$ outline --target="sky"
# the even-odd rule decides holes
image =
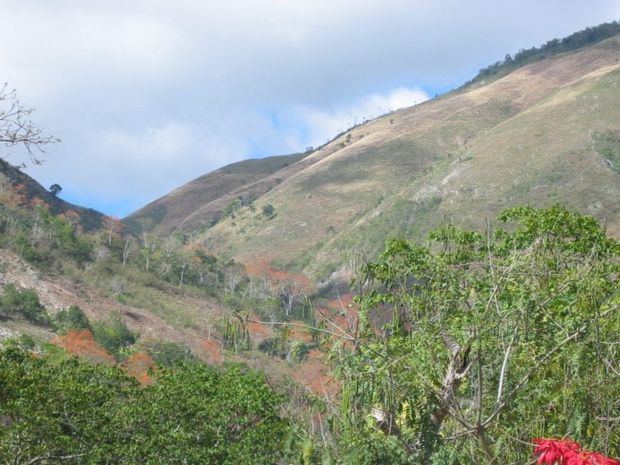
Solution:
[[[16,89],[23,104],[36,107],[32,121],[63,142],[47,147],[43,165],[27,165],[25,171],[46,186],[56,182],[63,187],[61,198],[122,217],[192,179],[224,165],[244,159],[297,152],[322,143],[344,129],[367,118],[424,101],[464,83],[481,68],[518,51],[599,23],[620,19],[620,0],[163,0],[0,0],[0,81]],[[1,147],[0,156],[16,165],[27,157],[22,149]]]

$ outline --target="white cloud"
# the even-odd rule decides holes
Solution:
[[[560,0],[505,2],[490,0],[240,0],[234,3],[197,0],[54,0],[2,0],[0,34],[0,79],[17,88],[24,103],[39,107],[33,118],[64,142],[51,148],[47,164],[28,169],[45,184],[60,182],[64,193],[97,206],[112,199],[121,205],[116,213],[124,213],[205,172],[241,158],[287,152],[318,144],[357,121],[424,98],[422,89],[433,93],[462,83],[478,69],[508,54],[619,16],[620,0]]]
[[[335,135],[355,125],[389,112],[421,103],[429,99],[428,94],[419,88],[409,89],[402,86],[384,95],[378,94],[373,94],[363,97],[354,103],[331,110],[325,110],[314,108],[298,108],[297,113],[301,124],[308,133],[308,139],[311,145],[319,145]]]
[[[111,153],[120,153],[131,154],[135,157],[142,157],[147,154],[150,163],[155,162],[174,162],[176,157],[183,151],[188,151],[194,139],[194,135],[191,127],[174,122],[170,122],[160,127],[150,127],[141,132],[131,132],[114,130],[101,134],[101,142]]]

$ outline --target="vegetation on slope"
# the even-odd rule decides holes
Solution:
[[[236,366],[218,369],[195,363],[185,364],[172,369],[159,368],[153,374],[156,382],[144,388],[117,368],[90,364],[73,359],[56,362],[44,355],[36,356],[19,348],[9,348],[0,352],[0,462],[10,464],[160,464],[240,464],[255,465],[276,463],[281,455],[286,424],[279,416],[278,407],[282,399],[272,391],[260,374]]]
[[[336,365],[342,381],[342,401],[333,421],[338,425],[331,440],[318,447],[313,459],[303,463],[321,463],[320,450],[327,448],[345,464],[472,464],[527,463],[532,454],[531,441],[537,437],[568,437],[612,457],[620,454],[620,430],[617,417],[620,395],[618,336],[620,332],[619,242],[607,237],[596,221],[556,206],[546,210],[518,206],[499,215],[510,227],[480,233],[462,230],[448,224],[430,234],[431,243],[423,246],[400,240],[389,240],[379,261],[368,263],[359,277],[364,290],[358,298],[360,313],[358,332],[349,343],[335,348]]]
[[[506,55],[505,59],[480,70],[477,76],[464,85],[469,85],[487,78],[491,77],[495,78],[508,73],[527,64],[560,54],[573,51],[602,41],[620,33],[620,23],[614,21],[609,23],[605,23],[576,32],[562,39],[553,39],[544,44],[539,47],[533,47],[529,49],[521,49],[512,57],[510,54]]]
[[[255,183],[265,179],[274,173],[301,160],[308,154],[304,153],[246,160],[228,165],[213,172],[200,177],[192,181],[161,198],[154,201],[132,214],[123,220],[129,231],[139,233],[146,229],[158,235],[163,236],[177,230],[195,212],[211,204],[215,205],[203,212],[203,216],[209,216],[199,223],[209,225],[222,217],[222,209],[232,201],[237,200],[249,205],[258,195],[263,195],[264,190],[254,191],[252,187]],[[227,199],[221,204],[217,202],[222,198]],[[232,199],[226,198],[234,193]]]
[[[276,216],[269,220],[247,208],[238,210],[234,218],[228,217],[196,238],[196,243],[205,244],[222,256],[231,257],[247,266],[267,261],[283,270],[305,273],[316,282],[338,282],[347,272],[346,266],[357,251],[371,257],[376,256],[385,237],[395,235],[410,238],[421,238],[446,216],[461,226],[478,228],[485,218],[492,218],[504,208],[522,204],[547,206],[559,201],[580,212],[592,215],[606,224],[612,235],[620,235],[620,208],[616,200],[620,193],[620,178],[615,167],[615,136],[620,131],[619,72],[618,54],[620,38],[613,36],[602,43],[525,65],[501,78],[479,86],[468,86],[429,102],[382,117],[352,129],[319,151],[308,156],[308,162],[318,160],[255,201],[257,212],[267,203],[275,207]]]
[[[92,332],[97,343],[119,360],[131,354],[135,342],[140,347],[154,345],[149,339],[167,337],[152,330],[153,318],[160,318],[168,326],[184,334],[182,344],[190,344],[209,358],[219,359],[224,348],[236,352],[262,348],[261,340],[272,335],[273,331],[263,328],[259,335],[235,332],[237,322],[251,315],[256,319],[286,321],[300,319],[313,323],[313,313],[308,297],[311,291],[288,279],[268,280],[261,276],[247,276],[238,264],[220,261],[200,247],[187,247],[179,236],[163,240],[145,231],[137,237],[129,234],[122,234],[122,223],[110,218],[104,218],[105,229],[85,234],[73,217],[52,215],[46,204],[25,205],[8,202],[0,206],[0,247],[11,250],[45,276],[58,279],[69,279],[80,293],[85,288],[100,299],[107,299],[106,309],[101,309],[92,304],[87,294],[72,302],[89,310],[92,323],[75,307],[47,311],[40,303],[35,291],[8,283],[5,287],[4,306],[0,305],[0,316],[13,322],[29,322],[33,327],[32,333],[41,333],[40,327],[47,331],[64,332],[71,329],[85,329]],[[275,340],[285,358],[300,360],[298,355],[290,357],[290,353],[308,349],[283,336]],[[163,347],[154,347],[151,352],[155,359]],[[153,334],[145,339],[140,336],[143,328]],[[172,358],[186,357],[179,353]],[[135,309],[145,309],[139,315]],[[274,351],[262,350],[270,354]]]
[[[45,202],[33,206],[11,196],[0,212],[0,243],[43,271],[81,280],[124,303],[141,304],[177,325],[198,325],[186,308],[176,314],[184,296],[215,297],[235,311],[217,327],[226,347],[237,352],[252,348],[250,311],[283,328],[275,337],[265,338],[257,347],[272,356],[298,362],[317,346],[332,347],[332,360],[342,388],[337,399],[307,400],[281,419],[282,398],[270,389],[262,376],[241,367],[214,369],[198,363],[186,348],[150,342],[147,348],[162,364],[143,387],[117,369],[9,346],[0,353],[0,459],[17,463],[270,463],[340,465],[528,463],[535,444],[541,463],[550,463],[549,449],[569,442],[535,438],[550,436],[577,440],[587,449],[618,456],[620,393],[618,338],[620,333],[619,246],[594,220],[557,206],[544,210],[517,206],[498,217],[509,226],[479,233],[444,224],[425,246],[399,239],[390,240],[379,259],[365,264],[359,277],[358,318],[347,330],[331,320],[329,330],[315,322],[306,289],[289,279],[276,287],[244,275],[234,262],[222,262],[180,236],[164,240],[152,235],[144,223],[136,236],[121,236],[119,222],[106,218],[106,230],[85,236],[75,215],[57,216]],[[278,258],[283,264],[326,272],[325,255],[348,254],[356,245],[354,234],[374,245],[398,231],[416,238],[445,212],[458,213],[464,225],[505,205],[529,199],[539,205],[564,197],[574,206],[614,215],[618,209],[610,201],[617,192],[617,66],[612,52],[585,52],[555,60],[530,79],[542,81],[562,75],[542,89],[521,88],[518,74],[487,87],[451,96],[438,106],[400,112],[344,135],[322,149],[338,157],[313,166],[279,191],[270,193],[253,209],[240,199],[214,233],[232,236],[229,253],[248,252],[263,240],[275,248],[293,242]],[[137,336],[120,319],[93,323],[76,307],[48,315],[34,292],[7,285],[0,300],[0,317],[19,318],[63,332],[92,330],[100,343],[121,360]],[[290,319],[300,317],[315,325],[311,341],[304,345],[291,342]],[[16,344],[38,351],[31,339]],[[487,195],[497,189],[502,199]],[[520,57],[535,60],[537,53]]]
[[[618,455],[617,403],[620,396],[617,336],[620,332],[618,281],[620,246],[591,218],[571,213],[559,206],[540,211],[529,207],[508,210],[499,218],[510,226],[481,234],[446,225],[431,234],[431,242],[424,246],[391,239],[379,261],[366,264],[358,278],[362,291],[358,298],[359,318],[352,334],[330,323],[332,354],[342,390],[335,404],[334,399],[289,401],[287,424],[278,415],[281,399],[266,386],[261,376],[240,368],[217,370],[197,363],[185,349],[152,343],[149,352],[160,355],[160,364],[177,368],[155,370],[143,388],[115,368],[88,365],[48,355],[33,356],[22,349],[9,349],[0,354],[0,393],[3,408],[0,426],[0,456],[41,463],[103,463],[113,457],[120,463],[260,463],[369,465],[423,463],[432,464],[525,463],[532,454],[531,440],[536,437],[570,437],[588,448],[609,455]],[[43,320],[62,330],[93,327],[98,338],[120,357],[131,333],[112,322],[104,332],[73,308]],[[4,316],[41,317],[40,303],[28,292],[9,288],[1,300]],[[223,328],[231,348],[244,351],[249,321],[242,313]],[[282,348],[290,333],[285,331],[278,338],[266,339],[261,349],[277,357],[304,357],[304,348],[295,344]],[[231,302],[243,302],[236,282],[228,293]],[[146,266],[142,255],[137,266]]]

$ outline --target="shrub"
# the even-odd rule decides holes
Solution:
[[[277,337],[271,337],[263,340],[258,344],[257,349],[273,357],[277,357],[283,359],[287,357],[287,351],[284,343],[281,338]]]
[[[14,249],[24,260],[33,265],[43,268],[47,267],[52,263],[52,259],[50,255],[44,252],[39,251],[29,240],[25,235],[20,233],[14,238]]]
[[[134,344],[136,340],[136,336],[126,325],[123,321],[119,313],[115,313],[108,322],[98,322],[94,324],[93,329],[94,336],[97,342],[118,358],[121,357],[122,350]]]
[[[54,317],[54,325],[57,331],[64,332],[74,329],[87,329],[92,330],[90,322],[87,317],[79,307],[74,305],[72,305],[66,309],[59,311]]]
[[[30,289],[18,290],[14,284],[6,284],[3,295],[0,298],[0,313],[5,316],[12,316],[19,315],[31,322],[39,324],[49,324],[49,317],[45,309],[41,304],[35,291]]]
[[[270,219],[275,216],[275,208],[272,204],[268,203],[262,206],[262,213],[264,217]]]
[[[152,341],[147,344],[145,348],[147,352],[151,355],[158,365],[170,368],[184,364],[197,362],[198,360],[193,354],[189,348],[181,344],[163,341]]]

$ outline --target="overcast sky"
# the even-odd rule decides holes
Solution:
[[[354,123],[400,107],[412,105],[464,83],[481,68],[510,54],[593,25],[620,18],[620,0],[198,0],[0,0],[0,80],[17,89],[23,103],[38,107],[32,118],[50,133],[61,138],[63,143],[49,147],[45,164],[25,170],[43,184],[60,183],[63,198],[121,217],[185,182],[228,163],[243,159],[295,152],[319,144]],[[16,164],[24,155],[22,151],[2,148],[1,156]]]

